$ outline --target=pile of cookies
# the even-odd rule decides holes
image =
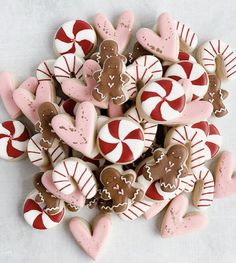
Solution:
[[[118,215],[122,220],[133,221],[142,216],[146,219],[150,219],[166,207],[160,231],[161,237],[170,237],[203,228],[209,219],[201,212],[212,205],[213,199],[236,194],[236,181],[232,178],[234,160],[231,153],[223,152],[218,159],[215,170],[211,172],[207,166],[207,161],[212,160],[220,152],[222,137],[217,127],[208,120],[211,116],[219,118],[225,116],[228,112],[224,104],[229,92],[221,88],[221,81],[226,79],[231,80],[236,77],[236,55],[229,45],[220,40],[210,40],[198,47],[198,37],[190,28],[167,13],[160,14],[154,29],[141,28],[132,36],[134,17],[133,12],[127,11],[121,14],[115,28],[104,14],[97,14],[93,20],[93,28],[87,21],[75,20],[67,22],[58,29],[54,37],[54,48],[59,58],[42,61],[36,71],[36,77],[29,77],[17,87],[13,75],[7,72],[0,73],[0,96],[11,119],[0,124],[0,158],[7,160],[18,160],[27,156],[31,163],[39,168],[39,172],[34,177],[34,190],[26,197],[23,207],[23,214],[26,222],[35,229],[45,230],[56,226],[62,222],[66,213],[77,212],[82,208],[97,209],[99,215],[90,229],[79,216],[70,220],[70,231],[81,247],[95,260],[105,242],[111,227],[111,215]],[[185,192],[191,193],[192,202],[198,212],[186,214],[189,204]],[[18,119],[23,114],[34,126],[34,130],[29,130],[26,123]],[[126,51],[131,44],[131,38],[136,40],[131,52]]]

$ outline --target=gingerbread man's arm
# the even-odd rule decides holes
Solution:
[[[161,150],[158,150],[158,149],[154,151],[153,156],[156,163],[158,163],[165,160],[166,158],[166,157],[165,153]]]
[[[35,128],[36,133],[37,132],[41,132],[41,123],[39,120],[37,123],[36,121]]]
[[[126,174],[121,176],[121,180],[122,180],[127,184],[133,185],[132,184],[134,183],[135,179],[136,178],[134,174]]]
[[[143,190],[139,188],[135,188],[133,187],[130,192],[128,197],[130,197],[128,198],[132,200],[132,202],[136,201],[135,202],[141,201],[144,196],[144,194]]]
[[[102,70],[97,70],[99,71],[94,72],[93,77],[98,84],[101,80],[101,76]]]
[[[123,86],[127,83],[129,82],[130,78],[127,74],[123,73],[121,75],[121,80],[123,84],[122,86]]]
[[[110,200],[111,199],[111,195],[110,194],[107,190],[108,189],[104,188],[101,193],[101,198],[104,200]]]

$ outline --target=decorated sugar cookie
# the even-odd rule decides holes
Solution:
[[[54,45],[56,50],[59,54],[64,55],[70,53],[74,54],[79,57],[84,58],[82,57],[87,57],[93,51],[96,46],[97,39],[96,34],[93,28],[90,24],[85,21],[81,20],[73,20],[65,23],[58,29],[55,35],[54,40]]]
[[[50,60],[46,60],[41,63],[40,64],[37,69],[36,71],[36,75],[39,82],[44,81],[53,81],[54,77],[55,77],[54,72],[54,65],[56,60],[52,59],[48,59]]]
[[[116,56],[114,56],[107,59],[104,64],[103,69],[94,73],[93,76],[97,83],[97,85],[93,90],[92,94],[93,96],[97,101],[112,100],[114,104],[122,104],[128,99],[126,90],[124,88],[125,84],[127,84],[130,78],[125,72],[125,66],[123,62],[120,57]]]

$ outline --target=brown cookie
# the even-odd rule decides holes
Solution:
[[[125,72],[125,65],[119,56],[114,56],[107,59],[106,60],[103,66],[103,69],[95,72],[93,76],[97,83],[97,85],[93,90],[92,94],[94,98],[98,101],[102,101],[108,99],[108,100],[112,100],[114,104],[118,104],[119,105],[124,103],[127,99],[127,95],[124,89],[125,84],[127,84],[129,80],[129,76],[123,72]]]
[[[39,120],[35,125],[35,129],[36,131],[41,133],[42,134],[42,138],[40,141],[40,145],[44,148],[50,148],[52,145],[55,138],[59,138],[58,137],[51,127],[51,124],[52,118],[58,114],[58,108],[53,103],[49,102],[44,102],[39,106],[38,111],[39,116]]]
[[[221,117],[225,116],[228,112],[223,102],[228,96],[228,92],[225,90],[221,89],[221,81],[217,76],[213,74],[209,74],[209,85],[208,90],[206,94],[203,99],[205,101],[209,101],[213,106],[213,112],[216,117]]]
[[[131,52],[127,55],[128,63],[131,64],[138,58],[145,55],[152,55],[149,51],[145,50],[139,43],[140,42],[136,42],[133,48],[133,51]]]
[[[146,164],[143,169],[143,175],[145,179],[151,181],[155,181],[160,180],[161,189],[166,192],[171,192],[176,190],[179,183],[179,179],[184,177],[188,175],[188,170],[185,164],[187,160],[188,156],[188,149],[183,145],[172,145],[167,151],[161,148],[154,151],[153,155],[153,159]]]
[[[43,172],[39,172],[41,173],[37,173],[34,178],[34,185],[36,189],[37,189],[39,193],[37,197],[36,196],[36,201],[40,202],[44,202],[46,205],[45,211],[49,214],[53,215],[54,214],[58,213],[60,210],[60,199],[57,198],[47,190],[44,186],[41,181],[42,175],[43,177]]]
[[[126,65],[127,60],[125,56],[119,54],[118,51],[118,44],[113,40],[111,40],[107,39],[109,40],[104,40],[101,44],[99,48],[99,52],[95,53],[91,56],[91,60],[92,59],[98,62],[100,65],[102,67],[106,59],[111,57],[114,56],[118,56]]]
[[[121,168],[115,165],[107,166],[101,173],[100,176],[101,183],[103,184],[103,188],[101,193],[101,197],[103,200],[112,201],[112,203],[107,206],[103,205],[101,207],[102,210],[107,211],[113,211],[117,213],[121,213],[127,210],[129,206],[135,202],[135,201],[139,201],[143,198],[144,194],[143,190],[135,186],[136,173],[132,170],[128,170],[124,172]]]
[[[72,204],[66,203],[65,204],[66,208],[71,212],[75,212],[79,211],[80,208]]]

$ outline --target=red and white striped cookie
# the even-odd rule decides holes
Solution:
[[[224,78],[228,78],[226,79],[232,80],[236,78],[236,53],[232,51],[229,45],[224,42],[223,41],[214,39],[209,41],[205,43],[199,48],[197,53],[197,57],[200,63],[201,63],[208,73],[215,73],[219,74],[219,77]],[[217,62],[216,58],[220,58],[220,63]]]
[[[9,160],[18,160],[24,158],[26,155],[27,149],[27,145],[30,137],[28,129],[19,121],[13,120],[9,120],[11,121],[7,121],[0,123],[0,159]]]
[[[204,166],[202,166],[200,170],[199,168],[196,172],[194,172],[190,181],[189,184],[192,189],[194,188],[193,195],[192,194],[193,204],[200,209],[204,209],[209,207],[212,204],[214,196],[214,189],[215,191],[214,183],[214,179],[212,174],[208,168]],[[196,183],[199,184],[199,187],[194,187]]]
[[[186,95],[188,101],[195,100],[199,100],[204,97],[208,89],[209,81],[208,75],[202,66],[196,63],[195,63],[188,61],[182,61],[180,62],[169,66],[164,76],[175,80],[179,82],[183,87],[185,91]]]
[[[92,172],[88,166],[85,162],[78,158],[71,157],[71,158],[66,159],[57,164],[53,170],[52,175],[53,181],[57,189],[64,194],[70,194],[74,192],[78,188],[85,197],[89,199],[96,195],[97,191],[97,184],[96,179]]]
[[[130,82],[127,88],[128,95],[130,99],[134,99],[141,88],[147,84],[158,79],[162,77],[163,72],[161,63],[157,57],[150,55],[144,55],[146,56],[142,56],[135,60],[133,64],[128,66],[126,69],[126,74],[127,72],[130,77]]]
[[[26,198],[23,207],[24,218],[27,223],[32,227],[39,230],[46,230],[54,227],[58,225],[63,219],[65,214],[64,203],[63,201],[60,201],[60,209],[57,213],[52,215],[47,213],[45,210],[46,206],[44,202],[40,202],[35,198],[38,196],[39,192],[37,190],[33,190]]]
[[[144,152],[148,150],[155,141],[158,125],[158,124],[151,123],[141,117],[136,107],[134,106],[133,105],[125,114],[124,113],[125,117],[131,118],[134,121],[138,123],[143,128],[144,134],[145,145],[144,148]]]
[[[192,172],[194,172],[204,165],[205,161],[206,161],[205,144],[205,138],[202,134],[202,133],[195,129],[189,126],[181,126],[174,128],[170,129],[166,135],[165,142],[165,147],[166,147],[173,144],[179,144],[186,145],[189,150],[189,168],[191,168]]]
[[[55,62],[54,67],[54,71],[55,77],[59,83],[62,83],[64,79],[73,78],[81,79],[82,77],[82,69],[84,61],[80,58],[76,56],[73,54],[67,54],[59,57]]]
[[[71,53],[82,58],[88,56],[95,49],[97,40],[96,34],[93,28],[90,24],[85,21],[81,20],[73,20],[65,23],[58,29],[55,35],[54,40],[54,45],[57,52],[62,55],[69,53]]]
[[[145,143],[144,133],[140,125],[135,122],[129,118],[115,118],[117,119],[112,119],[103,126],[100,130],[97,137],[97,141],[100,152],[104,157],[104,158],[113,163],[122,164],[126,164],[130,163],[134,161],[140,157],[143,151]]]
[[[36,76],[39,82],[42,81],[49,81],[53,80],[54,74],[54,65],[56,60],[52,59],[50,59],[42,62],[38,67],[36,71]]]
[[[73,117],[75,117],[77,109],[78,109],[79,103],[78,103],[71,99],[67,99],[65,100],[60,104],[62,105],[59,105],[61,112],[62,113],[66,113]]]
[[[187,26],[183,23],[179,21],[176,21],[176,27],[180,40],[180,46],[181,50],[186,51],[192,52],[197,46],[198,44],[198,38],[195,32],[193,32],[191,28]]]
[[[136,101],[138,109],[141,115],[147,120],[154,123],[159,123],[168,124],[168,121],[174,120],[180,116],[184,109],[186,104],[186,99],[184,90],[182,86],[178,82],[167,78],[163,78],[148,84],[142,88],[137,97],[137,101]]]

